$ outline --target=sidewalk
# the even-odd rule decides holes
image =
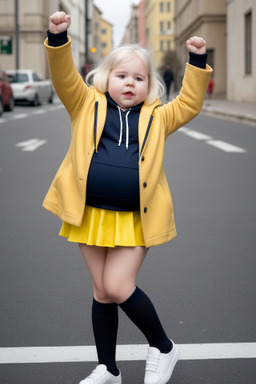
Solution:
[[[203,112],[222,117],[231,118],[235,118],[235,119],[254,124],[256,125],[256,103],[250,103],[230,101],[226,100],[225,96],[219,96],[215,97],[214,95],[212,96],[207,95],[204,102],[203,106],[202,111]]]

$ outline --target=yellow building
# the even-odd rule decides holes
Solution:
[[[112,49],[113,45],[112,34],[113,25],[105,19],[101,18],[101,56],[103,57],[108,55]]]
[[[175,8],[175,0],[146,0],[145,3],[144,13],[145,21],[145,35],[148,49],[151,49],[154,54],[155,60],[155,65],[158,69],[161,66],[163,58],[166,52],[175,50],[175,28],[174,24]]]

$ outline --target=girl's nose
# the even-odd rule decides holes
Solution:
[[[126,84],[132,86],[134,85],[134,79],[131,77],[127,77],[127,79]]]

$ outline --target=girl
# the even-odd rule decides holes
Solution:
[[[59,235],[78,243],[90,273],[93,287],[92,322],[99,363],[95,370],[79,384],[122,384],[121,374],[116,364],[115,354],[118,323],[118,308],[119,306],[143,333],[149,344],[144,384],[166,384],[180,355],[177,346],[167,337],[152,303],[143,291],[136,286],[136,277],[150,246],[154,246],[171,240],[176,234],[171,198],[163,167],[164,142],[168,135],[189,121],[200,112],[212,70],[206,63],[206,43],[202,38],[194,37],[187,41],[187,48],[190,53],[190,61],[187,65],[182,88],[179,95],[174,101],[162,106],[158,97],[164,89],[154,71],[147,51],[137,46],[124,46],[116,49],[86,78],[93,83],[90,87],[84,83],[73,63],[70,38],[66,33],[72,19],[63,12],[57,12],[50,16],[48,38],[45,43],[53,83],[56,91],[70,115],[72,132],[70,148],[55,177],[42,205],[64,221]]]

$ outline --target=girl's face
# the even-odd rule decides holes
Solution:
[[[128,60],[124,62],[119,63],[116,67],[114,67],[110,73],[108,84],[108,91],[112,99],[123,109],[127,109],[136,105],[137,105],[145,100],[148,94],[148,74],[144,64],[142,60],[136,55],[134,55]]]

